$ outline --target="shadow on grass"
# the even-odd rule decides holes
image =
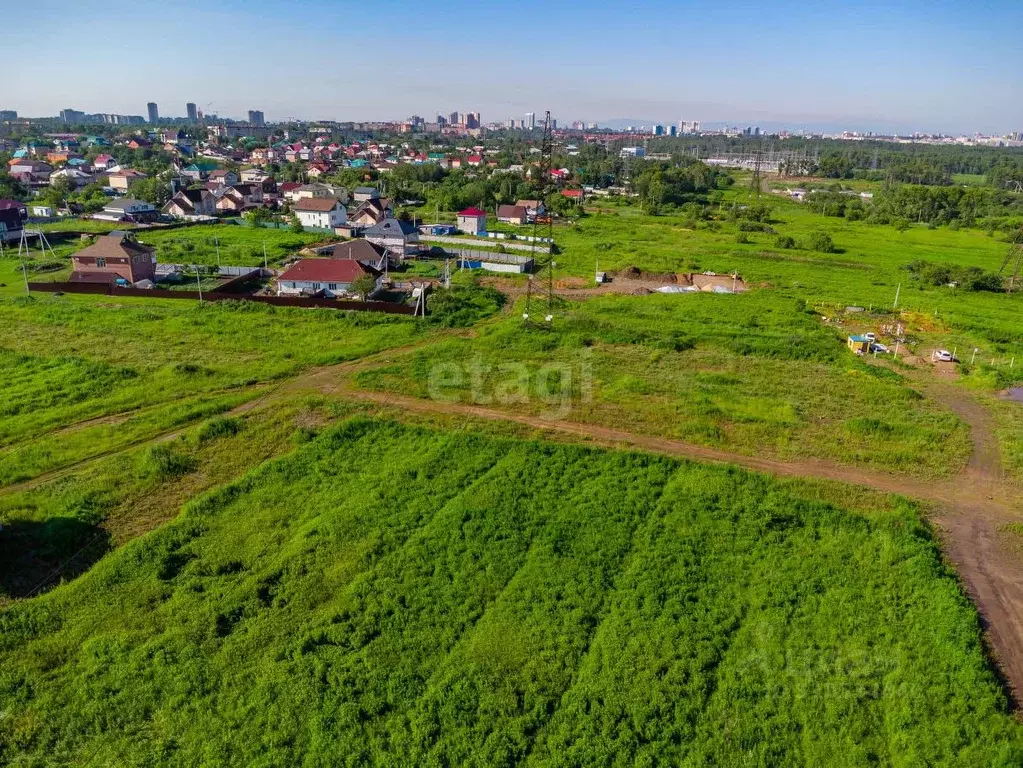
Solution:
[[[4,524],[0,532],[0,598],[24,598],[47,591],[63,581],[72,579],[85,572],[111,548],[110,533],[98,525],[67,517],[57,517],[42,522],[17,520]]]

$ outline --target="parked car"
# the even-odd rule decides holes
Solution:
[[[886,345],[879,343],[871,343],[871,351],[879,353],[888,353],[889,349]]]
[[[934,354],[934,359],[941,362],[954,362],[954,357],[952,353],[947,350],[942,349],[940,350],[936,350]]]

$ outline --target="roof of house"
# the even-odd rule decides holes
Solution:
[[[298,182],[284,182],[279,185],[279,189],[282,193],[296,190],[303,186],[303,184]]]
[[[353,259],[316,258],[316,259],[301,259],[280,275],[279,280],[284,281],[340,283],[350,283],[364,275],[377,275],[376,271]]]
[[[92,283],[107,284],[114,283],[119,276],[113,272],[75,271],[70,275],[69,282],[76,283]]]
[[[474,207],[470,207],[461,211],[457,215],[461,217],[484,217],[488,214],[484,211]]]
[[[521,206],[527,208],[531,208],[535,209],[541,206],[539,200],[533,200],[523,199],[516,202],[516,206]]]
[[[376,196],[380,194],[376,188],[370,187],[361,186],[354,189],[354,194],[367,194]]]
[[[141,205],[153,207],[149,202],[126,198],[122,199],[105,201],[104,206],[105,209],[115,209],[126,210]]]
[[[334,259],[353,260],[367,262],[378,262],[382,255],[382,250],[372,243],[363,239],[359,239],[336,245],[330,253],[330,257]]]
[[[293,207],[296,211],[325,213],[333,210],[340,205],[339,201],[334,198],[331,197],[327,198],[301,198],[295,202]]]
[[[417,232],[415,228],[411,223],[397,219],[386,219],[367,229],[363,234],[367,237],[386,237],[405,236]]]
[[[12,209],[16,209],[18,210],[27,208],[24,203],[14,200],[4,199],[0,201],[0,210]]]
[[[222,178],[226,177],[230,173],[234,174],[232,171],[224,169],[213,170],[209,175],[209,179]]]
[[[497,210],[497,218],[512,218],[516,219],[525,218],[527,215],[527,210],[524,206],[518,205],[500,205]]]
[[[139,243],[123,232],[115,232],[99,237],[94,244],[72,255],[73,259],[102,257],[103,258],[119,258],[140,255],[150,255],[154,253],[154,249]]]

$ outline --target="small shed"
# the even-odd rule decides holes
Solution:
[[[849,349],[856,353],[865,355],[869,353],[871,342],[865,335],[849,335],[847,342]]]

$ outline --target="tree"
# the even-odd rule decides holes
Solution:
[[[242,215],[249,224],[255,227],[262,227],[271,221],[273,217],[270,211],[261,206],[249,210]]]
[[[821,231],[816,231],[810,235],[809,242],[810,249],[816,251],[824,253],[832,253],[837,252],[831,236],[827,232]]]
[[[8,199],[23,200],[28,198],[29,190],[21,182],[6,173],[0,172],[0,199]]]
[[[154,176],[149,178],[139,179],[131,184],[128,191],[129,197],[149,202],[158,207],[170,200],[170,188],[168,180],[164,179],[159,176]]]
[[[304,226],[299,218],[296,213],[291,213],[289,217],[290,229],[293,233],[300,233],[304,232]]]
[[[354,280],[350,286],[351,290],[361,296],[365,302],[369,296],[376,288],[376,278],[369,274],[363,274]]]

